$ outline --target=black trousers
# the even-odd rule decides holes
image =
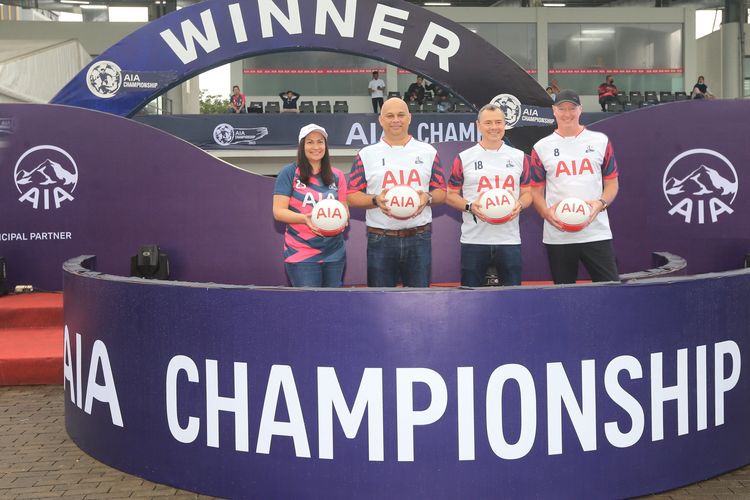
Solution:
[[[379,109],[383,107],[384,99],[381,97],[377,98],[372,98],[372,104],[374,113],[378,113]]]
[[[594,282],[619,281],[619,277],[612,240],[604,240],[595,242],[572,244],[562,244],[556,245],[546,244],[549,264],[554,284],[571,284],[576,282],[578,272],[579,260],[583,264]]]

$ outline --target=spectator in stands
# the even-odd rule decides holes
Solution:
[[[546,89],[546,91],[551,98],[553,102],[556,100],[556,95],[554,92],[553,88],[550,86],[549,85]]]
[[[550,86],[552,89],[555,96],[560,93],[561,89],[557,80],[553,78],[550,82]]]
[[[449,96],[450,98],[450,93],[446,89],[439,85],[435,83],[430,84],[425,86],[426,90],[433,91],[435,96],[435,99],[439,101],[439,98],[444,95]]]
[[[417,76],[416,81],[409,86],[406,93],[407,97],[412,94],[416,94],[416,99],[419,104],[423,104],[425,92],[424,80],[422,76]]]
[[[246,100],[245,95],[241,93],[239,86],[235,85],[232,90],[232,93],[230,97],[230,106],[228,109],[228,113],[246,113]]]
[[[297,101],[301,95],[291,90],[287,90],[287,91],[280,93],[279,96],[283,101],[282,108],[284,112],[297,112]]]
[[[612,102],[617,102],[616,98],[618,91],[617,87],[614,84],[614,79],[611,74],[606,76],[606,81],[600,85],[599,84],[598,90],[599,102],[602,111],[606,111],[606,107],[607,103]]]
[[[372,100],[373,112],[378,113],[379,109],[382,108],[383,104],[384,91],[386,86],[384,81],[379,78],[379,71],[372,71],[372,79],[368,85],[368,90]]]
[[[438,97],[437,106],[436,104],[437,111],[441,113],[446,112],[450,112],[453,108],[453,103],[451,102],[447,93],[443,93]]]
[[[709,92],[705,80],[704,76],[699,76],[697,82],[694,86],[691,95],[691,99],[713,99],[716,97]]]

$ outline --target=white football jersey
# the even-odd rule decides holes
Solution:
[[[585,129],[575,137],[564,137],[555,132],[537,142],[532,150],[531,161],[531,185],[544,184],[547,207],[552,206],[567,197],[575,197],[585,200],[596,200],[602,197],[603,180],[618,177],[618,170],[610,142],[605,134]],[[606,240],[612,238],[607,212],[602,210],[590,225],[578,232],[570,232],[560,231],[546,221],[544,223],[543,242],[549,244],[558,244],[581,243]]]
[[[470,202],[475,202],[483,191],[496,188],[508,189],[518,199],[520,195],[520,187],[529,185],[529,168],[528,157],[520,150],[511,147],[503,143],[499,149],[489,150],[477,144],[459,154],[454,161],[448,185],[451,189],[461,189],[463,197]],[[464,211],[460,243],[477,244],[521,244],[519,217],[503,224],[493,225],[474,218],[472,214]]]
[[[356,157],[350,175],[348,192],[363,191],[370,195],[376,195],[385,189],[401,185],[408,185],[417,190],[428,192],[433,189],[445,189],[445,181],[436,149],[430,145],[411,138],[405,146],[392,146],[383,141],[363,148]],[[424,225],[432,221],[431,207],[427,206],[418,216],[405,220],[400,220],[387,216],[379,208],[374,207],[366,211],[366,226],[391,230],[412,228]]]

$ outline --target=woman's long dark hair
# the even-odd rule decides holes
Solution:
[[[313,174],[313,168],[306,156],[304,148],[306,137],[299,142],[296,162],[300,172],[299,178],[303,183],[307,184],[309,183],[309,179]],[[332,171],[329,152],[327,143],[327,139],[324,138],[325,144],[325,153],[321,160],[321,168],[320,173],[324,185],[328,186],[334,183],[336,179]]]

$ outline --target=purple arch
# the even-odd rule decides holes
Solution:
[[[130,117],[156,97],[184,81],[214,67],[239,59],[272,52],[303,50],[323,50],[350,53],[379,60],[425,75],[476,107],[488,102],[499,94],[511,94],[526,106],[550,106],[550,98],[539,84],[511,59],[474,33],[458,24],[416,5],[400,0],[377,1],[373,0],[291,0],[284,2],[269,0],[209,0],[175,12],[148,24],[111,47],[78,74],[52,99],[51,103],[72,105]]]

